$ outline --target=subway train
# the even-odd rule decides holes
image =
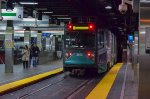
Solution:
[[[95,24],[91,23],[87,23],[89,24],[70,24],[66,25],[64,34],[63,51],[63,66],[64,72],[67,71],[72,72],[76,70],[93,71],[98,73],[102,73],[108,71],[116,62],[116,47],[116,38],[114,34],[110,31],[106,29],[100,29],[96,28]]]

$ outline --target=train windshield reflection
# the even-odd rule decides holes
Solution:
[[[95,34],[91,32],[87,32],[83,31],[85,32],[73,32],[67,33],[65,40],[66,44],[66,48],[90,48],[93,47],[91,48],[95,47]]]

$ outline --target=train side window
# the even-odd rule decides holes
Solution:
[[[105,33],[102,32],[98,33],[98,49],[104,48],[104,34]]]

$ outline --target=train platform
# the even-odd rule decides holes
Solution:
[[[18,65],[14,65],[13,70],[15,72],[11,73],[5,73],[5,68],[3,64],[0,65],[0,94],[4,92],[5,92],[9,91],[14,88],[20,87],[27,84],[32,83],[35,81],[41,80],[42,79],[50,75],[54,75],[54,74],[62,72],[63,68],[62,70],[62,60],[58,60],[56,61],[52,61],[48,63],[42,64],[44,65],[39,65],[36,67],[31,67],[27,69],[24,69],[22,64]]]
[[[130,63],[126,64],[118,64],[113,67],[104,77],[96,86],[90,93],[86,98],[87,99],[138,99],[138,82],[132,67],[132,64]]]
[[[85,98],[86,99],[138,99],[138,83],[136,78],[135,80],[135,77],[134,72],[132,68],[132,64],[128,63],[129,64],[117,63],[109,72],[105,74],[105,75],[99,83],[97,83],[97,84]],[[22,87],[27,85],[31,83],[42,79],[51,75],[53,75],[62,72],[62,62],[60,61],[56,61],[45,65],[40,65],[36,68],[33,68],[26,70],[23,69],[21,65],[20,70],[16,71],[18,69],[17,66],[13,69],[16,69],[14,73],[15,74],[7,74],[7,75],[3,73],[3,75],[1,75],[0,84],[0,94],[10,91],[19,87]]]

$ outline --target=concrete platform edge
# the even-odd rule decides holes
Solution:
[[[6,94],[8,92],[14,91],[25,86],[28,86],[29,85],[37,82],[47,78],[47,77],[51,77],[55,75],[63,72],[63,68],[60,68],[53,70],[43,73],[36,75],[26,78],[16,81],[6,84],[0,86],[0,95]]]

